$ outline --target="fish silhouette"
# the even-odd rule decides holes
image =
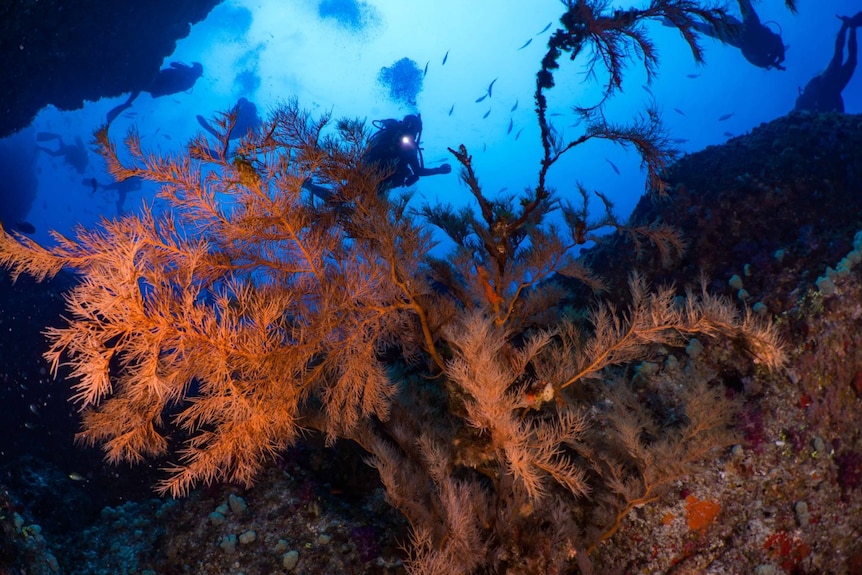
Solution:
[[[26,221],[17,222],[13,224],[13,228],[22,233],[27,234],[32,234],[36,231],[35,227],[30,223]]]

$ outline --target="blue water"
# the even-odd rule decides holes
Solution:
[[[185,141],[200,130],[195,115],[211,116],[232,106],[241,95],[255,102],[262,114],[292,97],[312,113],[373,120],[420,112],[424,122],[422,141],[426,165],[456,164],[445,148],[466,145],[487,195],[513,194],[535,184],[541,152],[533,99],[536,72],[563,7],[557,0],[437,0],[433,2],[328,0],[312,1],[251,0],[226,2],[214,9],[164,61],[201,62],[205,71],[192,90],[155,99],[145,92],[112,124],[111,133],[118,140],[132,125],[140,131],[145,148],[164,153],[179,153]],[[695,152],[790,112],[800,87],[828,64],[839,23],[835,16],[861,9],[839,0],[799,0],[799,13],[793,15],[780,0],[766,0],[755,4],[762,21],[781,31],[788,48],[784,71],[758,69],[744,60],[737,49],[704,37],[706,65],[697,66],[678,32],[653,22],[647,27],[660,55],[659,75],[646,90],[644,68],[632,62],[623,84],[623,93],[608,105],[608,120],[626,123],[653,99],[682,152]],[[117,216],[117,191],[92,187],[92,179],[103,185],[112,183],[99,156],[89,151],[82,172],[61,157],[35,151],[38,132],[57,133],[68,146],[80,138],[86,143],[111,109],[125,101],[125,96],[93,102],[74,112],[45,108],[27,129],[14,136],[12,147],[22,158],[15,173],[0,174],[7,187],[36,188],[32,205],[13,209],[35,227],[34,239],[47,243],[49,228],[68,233],[75,224],[91,225],[101,217]],[[550,172],[550,185],[575,200],[575,184],[603,191],[615,201],[617,214],[625,219],[645,188],[645,175],[635,152],[597,141],[572,152]],[[570,107],[595,103],[604,75],[591,78],[584,71],[585,58],[572,63],[564,56],[556,76],[557,86],[548,93],[550,118],[567,140],[580,135]],[[459,204],[470,201],[469,194],[455,173],[424,178],[416,185],[416,202],[439,200]],[[847,113],[862,113],[862,79],[858,73],[843,92]],[[155,200],[153,184],[129,191],[122,206],[127,213]],[[13,191],[4,201],[7,205],[27,196]],[[42,141],[37,144],[55,150],[59,140]],[[640,6],[638,2],[617,2],[613,6]],[[32,157],[33,173],[25,168]],[[729,11],[738,14],[735,1]]]

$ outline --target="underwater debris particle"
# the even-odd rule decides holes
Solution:
[[[423,75],[415,61],[405,57],[399,60],[389,67],[382,67],[378,75],[378,84],[388,89],[389,97],[392,101],[415,106],[417,98],[423,87]]]
[[[338,25],[354,33],[360,32],[379,22],[380,17],[376,10],[365,1],[357,0],[321,0],[318,6],[318,13],[321,19],[329,18],[336,21]]]

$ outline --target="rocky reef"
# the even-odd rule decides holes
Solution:
[[[159,70],[164,58],[174,52],[177,40],[187,36],[191,25],[203,19],[221,0],[154,0],[146,2],[96,2],[49,0],[24,0],[17,2],[7,2],[0,6],[0,52],[3,62],[4,78],[0,90],[0,138],[27,127],[42,107],[51,104],[62,110],[73,110],[81,107],[84,101],[116,96],[145,88]]]
[[[748,134],[682,158],[666,171],[669,193],[663,198],[644,197],[632,215],[632,224],[667,223],[683,232],[689,250],[672,265],[663,265],[647,251],[628,260],[625,235],[614,236],[582,255],[624,303],[627,276],[633,266],[655,283],[696,284],[705,273],[711,290],[774,319],[781,328],[789,361],[782,373],[753,375],[744,351],[728,343],[692,343],[684,350],[668,350],[664,361],[631,366],[638,374],[664,374],[670,379],[696,361],[740,400],[738,444],[716,455],[701,473],[678,480],[660,502],[633,511],[616,534],[593,553],[596,572],[657,573],[858,573],[862,567],[862,326],[862,219],[862,116],[793,114],[760,126]],[[111,468],[100,462],[98,452],[73,447],[68,428],[59,433],[47,421],[71,421],[43,413],[62,407],[67,385],[59,381],[49,398],[35,353],[46,314],[60,314],[57,292],[68,286],[61,283],[36,286],[24,281],[11,288],[3,277],[0,318],[14,318],[13,308],[33,314],[12,324],[18,348],[0,368],[0,379],[27,384],[4,397],[4,405],[20,414],[3,436],[25,438],[6,449],[0,476],[0,525],[8,535],[0,559],[0,571],[107,573],[119,566],[142,573],[203,573],[264,572],[388,574],[405,573],[398,545],[406,538],[405,525],[384,502],[377,478],[351,446],[338,443],[336,457],[313,441],[289,451],[248,490],[226,485],[199,489],[178,502],[154,502],[141,489],[154,479],[146,469]],[[41,491],[63,494],[63,504],[45,505]]]

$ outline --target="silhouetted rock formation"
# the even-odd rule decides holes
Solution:
[[[173,52],[177,40],[189,35],[190,25],[203,19],[221,0],[153,0],[145,3],[125,2],[84,2],[80,0],[27,0],[0,6],[0,50],[4,71],[4,81],[0,86],[0,137],[6,136],[28,125],[43,106],[51,104],[64,111],[80,108],[85,100],[95,100],[145,89],[159,70],[164,58]]]

